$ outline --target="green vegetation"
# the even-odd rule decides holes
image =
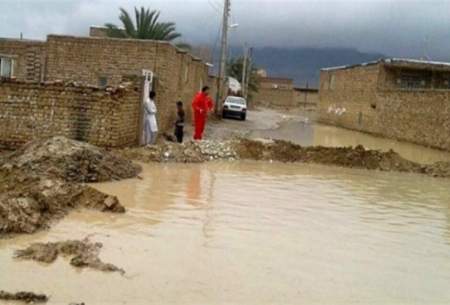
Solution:
[[[139,9],[135,7],[135,21],[131,16],[124,8],[120,8],[120,13],[119,18],[122,23],[122,28],[114,24],[110,23],[104,24],[107,29],[107,33],[108,37],[156,40],[170,41],[172,42],[181,37],[181,34],[176,31],[176,27],[174,22],[159,22],[160,11],[147,9],[143,7]],[[180,43],[175,46],[185,49],[190,49],[189,45],[185,43]]]

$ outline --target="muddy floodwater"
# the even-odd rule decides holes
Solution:
[[[392,149],[397,152],[403,157],[412,161],[425,164],[430,164],[439,161],[450,161],[450,153],[443,151],[422,146],[411,143],[399,141],[392,139],[379,137],[365,133],[350,130],[342,128],[315,123],[310,119],[305,117],[301,120],[292,120],[281,123],[278,129],[255,130],[251,133],[253,137],[271,138],[288,140],[301,145],[306,146],[319,145],[331,147],[352,146],[362,145],[367,148],[385,151]]]
[[[450,181],[411,174],[386,173],[310,165],[251,162],[231,162],[196,165],[164,164],[144,165],[143,178],[96,185],[99,190],[116,195],[127,209],[127,214],[114,215],[84,210],[74,212],[47,231],[0,241],[0,288],[8,291],[27,290],[50,295],[49,304],[68,304],[73,301],[89,304],[282,304],[450,304]],[[30,261],[19,261],[12,258],[14,250],[26,247],[30,243],[82,238],[89,236],[92,241],[103,242],[100,258],[127,271],[124,276],[87,269],[75,269],[62,257],[49,266]]]

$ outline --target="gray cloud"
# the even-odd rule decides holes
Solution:
[[[307,46],[330,47],[351,47],[366,51],[376,51],[395,56],[422,56],[427,55],[435,59],[450,58],[450,1],[438,0],[258,0],[232,0],[233,22],[240,23],[239,27],[231,32],[231,39],[234,44],[248,43],[257,46],[273,46],[286,47]],[[130,0],[2,0],[0,4],[0,37],[18,37],[21,31],[28,38],[44,39],[47,33],[63,33],[81,35],[86,35],[89,25],[117,22],[118,6],[131,9],[135,6],[148,5],[150,1]],[[188,41],[213,44],[217,42],[222,0],[152,0],[151,6],[162,11],[161,19],[175,21],[178,29]]]

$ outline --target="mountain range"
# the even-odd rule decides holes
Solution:
[[[379,53],[366,53],[350,48],[315,48],[311,47],[305,48],[285,48],[266,47],[262,48],[253,48],[253,62],[257,68],[266,70],[269,76],[276,77],[285,77],[294,79],[295,85],[303,87],[307,85],[313,88],[318,86],[320,72],[320,68],[356,64],[387,57],[383,54]],[[242,48],[233,47],[231,50],[231,56],[240,56],[242,53]]]

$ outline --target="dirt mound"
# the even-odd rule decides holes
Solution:
[[[32,141],[13,153],[3,158],[3,163],[9,164],[15,167],[50,177],[75,182],[98,182],[125,179],[135,177],[140,171],[140,167],[125,159],[118,157],[107,151],[86,143],[68,139],[64,137],[55,137],[43,140]]]
[[[67,257],[68,256],[72,257],[70,262],[73,266],[81,268],[86,267],[108,272],[119,272],[122,274],[126,273],[123,269],[119,268],[112,264],[102,262],[99,257],[100,250],[102,247],[102,243],[92,243],[87,239],[81,240],[83,241],[74,240],[52,243],[34,243],[27,248],[22,250],[17,250],[14,257],[29,260],[33,260],[45,263],[51,263],[55,261],[59,255]]]
[[[48,301],[48,297],[46,295],[42,294],[36,294],[32,292],[23,292],[11,293],[3,291],[0,291],[0,300],[13,301],[21,301],[27,303],[44,303]]]
[[[49,139],[31,142],[14,152],[0,156],[0,235],[10,233],[32,233],[40,229],[48,227],[51,220],[63,217],[69,210],[79,207],[85,207],[107,212],[121,213],[125,211],[116,197],[106,195],[90,187],[76,182],[87,182],[108,181],[134,177],[139,173],[140,168],[129,161],[89,144],[71,140],[61,137],[54,137]]]
[[[236,152],[234,150],[229,144],[229,142],[205,141],[198,142],[190,141],[182,144],[172,143],[168,142],[160,145],[149,146],[140,148],[129,148],[118,151],[118,154],[126,158],[143,162],[169,162],[192,163],[197,163],[214,160],[233,160],[237,158]]]
[[[279,140],[268,143],[245,139],[241,139],[233,144],[239,156],[244,159],[267,160],[274,160],[284,162],[297,162],[314,163],[354,168],[361,168],[375,170],[423,173],[425,167],[417,163],[405,159],[393,151],[383,152],[376,150],[367,150],[363,146],[351,147],[324,147],[320,146],[304,147],[285,141]]]
[[[430,175],[434,177],[450,177],[450,162],[437,162],[431,165],[427,165],[424,170],[426,174]]]
[[[32,233],[42,228],[46,228],[52,219],[58,219],[66,215],[69,210],[78,207],[85,207],[107,212],[111,212],[120,213],[126,211],[120,204],[116,197],[106,195],[88,186],[65,182],[61,180],[47,178],[36,174],[26,173],[22,170],[2,167],[0,170],[0,235],[8,233]]]
[[[363,146],[351,147],[328,147],[318,146],[304,147],[284,140],[262,141],[242,138],[222,142],[212,141],[188,142],[183,144],[169,143],[141,148],[131,148],[118,151],[123,157],[144,162],[175,162],[192,163],[216,160],[227,160],[244,159],[270,161],[314,163],[328,165],[375,170],[419,173],[437,177],[450,177],[450,162],[438,162],[432,165],[424,165],[404,159],[394,151],[383,152],[378,150],[367,150]]]

